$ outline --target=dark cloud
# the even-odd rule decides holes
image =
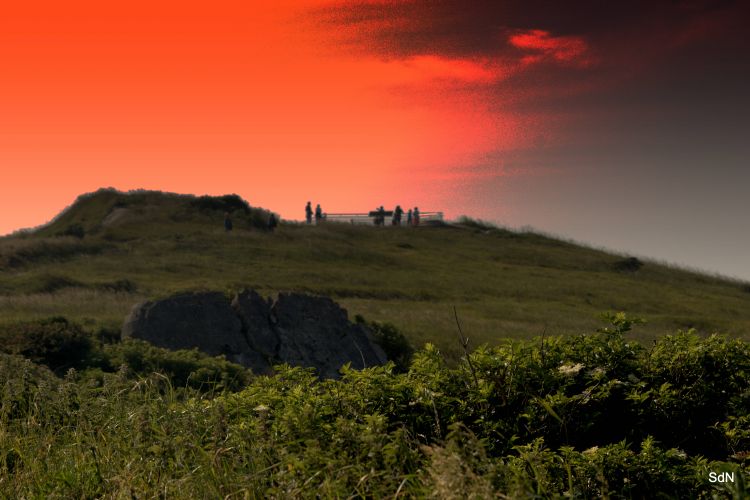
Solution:
[[[750,75],[745,26],[750,16],[750,2],[740,0],[618,1],[582,0],[571,2],[536,0],[412,0],[391,2],[372,0],[340,3],[317,12],[317,18],[328,24],[339,49],[386,59],[405,59],[427,55],[499,65],[501,78],[480,82],[495,89],[487,95],[488,106],[521,112],[557,110],[577,114],[603,100],[605,107],[629,105],[628,101],[663,99],[666,105],[687,105],[674,96],[699,100],[697,94],[680,90],[685,86],[710,96],[721,92],[722,87]],[[627,94],[622,99],[615,96],[631,85],[643,95]],[[675,96],[662,92],[662,88],[675,88]],[[648,90],[652,82],[657,92]],[[734,94],[741,100],[745,92]]]
[[[513,48],[508,42],[509,34],[519,30],[542,30],[559,37],[571,36],[584,37],[593,44],[622,42],[640,46],[642,41],[653,41],[662,37],[675,41],[675,37],[701,36],[700,25],[707,26],[712,19],[730,14],[725,21],[730,23],[750,10],[744,1],[638,1],[626,2],[591,0],[564,2],[557,0],[476,0],[469,2],[458,0],[414,0],[398,2],[369,1],[349,2],[324,9],[319,12],[321,19],[354,38],[362,49],[393,57],[430,53],[437,53],[453,57],[492,55],[505,52]]]
[[[517,139],[439,172],[454,184],[465,183],[462,209],[490,219],[504,213],[511,225],[529,224],[584,240],[696,265],[750,278],[745,251],[750,242],[747,214],[750,205],[743,193],[750,182],[747,159],[750,154],[750,94],[746,89],[750,76],[749,38],[750,0],[615,1],[603,0],[555,1],[418,0],[398,2],[348,2],[318,13],[351,52],[387,60],[403,60],[424,55],[502,68],[495,79],[460,80],[456,85],[476,90],[485,112],[498,117],[498,136],[504,132],[503,119],[523,124]],[[455,99],[455,92],[440,101]]]

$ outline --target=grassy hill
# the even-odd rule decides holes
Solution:
[[[392,322],[417,346],[431,341],[452,357],[459,352],[452,307],[457,307],[464,329],[475,346],[482,343],[497,344],[501,339],[589,332],[602,324],[599,313],[619,309],[649,321],[633,334],[646,343],[662,334],[692,327],[701,333],[721,332],[750,339],[750,293],[744,284],[650,262],[634,271],[624,257],[529,232],[514,232],[469,221],[433,227],[369,227],[330,223],[318,227],[285,222],[273,233],[266,229],[269,211],[251,207],[237,196],[214,198],[150,192],[121,193],[110,189],[82,196],[49,224],[34,231],[0,239],[0,324],[61,315],[92,328],[117,329],[133,303],[183,290],[210,289],[232,291],[247,285],[267,295],[294,290],[331,296],[349,310],[350,316],[361,314],[365,319]],[[224,212],[231,212],[235,230],[227,234],[223,228]]]
[[[700,336],[715,330],[747,339],[750,293],[744,284],[614,255],[535,234],[508,231],[473,222],[414,228],[283,224],[273,233],[267,227],[269,213],[233,196],[210,198],[148,192],[125,194],[107,190],[84,196],[51,223],[34,231],[0,239],[0,490],[9,498],[528,498],[748,498],[750,456],[750,343],[725,336]],[[417,345],[432,341],[398,367],[392,363],[359,371],[343,367],[340,380],[319,380],[310,369],[279,365],[272,376],[256,376],[241,366],[194,351],[167,351],[141,341],[112,339],[133,303],[187,289],[233,290],[249,285],[269,295],[286,289],[331,295],[355,314],[393,323]],[[595,332],[605,310],[622,310],[650,321],[632,331],[628,317],[613,315],[608,330]],[[456,307],[472,343],[470,355],[459,352],[452,307]],[[228,234],[223,228],[225,212],[231,212],[235,230]],[[732,481],[711,482],[710,474],[727,473]],[[691,326],[697,331],[664,335]]]

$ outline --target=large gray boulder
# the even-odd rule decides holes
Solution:
[[[337,376],[338,368],[349,362],[353,368],[361,369],[370,366],[383,364],[387,361],[382,349],[371,341],[367,331],[360,325],[353,324],[348,321],[347,312],[329,298],[292,293],[293,294],[280,294],[272,310],[272,317],[275,321],[274,328],[279,336],[279,345],[278,358],[292,365],[309,366],[315,367],[322,377],[333,378]]]
[[[243,290],[235,296],[232,302],[232,307],[242,323],[244,333],[250,347],[271,363],[278,358],[280,338],[271,325],[271,314],[272,302],[264,300],[258,293],[252,290]]]
[[[373,342],[369,332],[363,326],[350,323],[346,311],[330,299],[300,294],[280,294],[277,301],[265,300],[253,290],[244,290],[235,296],[231,302],[218,292],[183,294],[157,301],[146,302],[136,305],[126,319],[122,331],[122,336],[141,339],[168,349],[196,349],[211,355],[225,355],[227,359],[250,368],[257,373],[270,373],[274,364],[287,363],[293,366],[314,367],[322,378],[337,378],[341,367],[348,362],[356,369],[383,364],[388,361],[382,349]]]
[[[172,349],[190,349],[195,348],[210,355],[225,355],[229,358],[248,350],[247,342],[242,331],[242,325],[224,295],[218,292],[190,293],[177,295],[161,300],[144,302],[135,306],[125,320],[122,330],[122,338],[130,337],[145,340],[157,346]]]

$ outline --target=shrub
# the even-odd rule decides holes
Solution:
[[[248,222],[249,226],[254,228],[267,230],[270,229],[269,223],[271,212],[266,210],[258,209],[252,209],[249,214],[248,218]],[[278,216],[277,218],[277,224],[278,222]]]
[[[248,203],[239,196],[235,194],[216,197],[217,196],[202,196],[195,199],[190,202],[191,206],[201,211],[211,211],[230,212],[240,211],[246,214],[250,213],[251,209]]]
[[[612,264],[613,269],[620,272],[625,272],[634,273],[641,269],[644,265],[642,261],[634,257],[629,257],[618,261]]]
[[[373,339],[383,350],[389,360],[394,362],[397,371],[402,372],[407,371],[413,355],[415,351],[406,337],[393,325],[389,323],[371,322],[368,326],[373,335]]]
[[[85,236],[85,230],[83,226],[78,223],[74,223],[67,227],[64,231],[59,234],[62,236],[71,236],[82,240]]]
[[[5,353],[21,355],[37,364],[46,365],[58,374],[62,374],[70,368],[82,368],[88,365],[88,359],[92,352],[93,345],[90,337],[80,326],[69,322],[65,318],[55,317],[41,321],[21,323],[5,326],[0,331],[1,348]]]
[[[127,339],[120,343],[103,346],[104,357],[108,363],[107,369],[112,370],[126,364],[132,375],[145,376],[154,372],[160,372],[169,377],[172,387],[189,387],[205,391],[238,390],[246,386],[250,378],[250,372],[243,367],[220,358],[211,357],[195,350],[182,350],[172,351],[153,346],[145,341]]]
[[[119,328],[99,327],[95,332],[93,336],[94,339],[101,344],[115,344],[121,342],[121,332]]]
[[[0,377],[5,377],[0,408],[0,480],[15,497],[88,497],[153,496],[168,489],[176,497],[224,497],[238,493],[249,497],[488,498],[746,498],[750,433],[750,344],[717,336],[702,338],[690,331],[658,339],[650,350],[628,341],[627,332],[637,321],[622,314],[610,314],[611,325],[591,335],[546,338],[479,348],[457,366],[448,365],[436,347],[428,345],[413,354],[408,370],[399,374],[392,364],[358,371],[345,366],[339,380],[319,380],[312,369],[279,365],[272,376],[250,377],[241,367],[191,351],[170,352],[133,340],[102,347],[110,366],[54,382],[34,373],[30,362],[0,355]],[[205,386],[228,388],[244,376],[245,389],[235,393],[206,393]],[[735,472],[735,483],[713,484],[708,480],[710,472]],[[122,362],[130,367],[110,374]]]
[[[0,353],[0,390],[2,394],[2,400],[0,404],[0,428],[11,419],[33,412],[35,406],[42,405],[48,401],[50,390],[54,390],[58,384],[58,378],[46,367],[37,365],[20,356]],[[18,464],[20,458],[16,452],[11,456],[5,455],[5,466],[12,469]],[[3,462],[2,451],[0,451],[0,470]],[[38,397],[39,392],[42,392],[43,398]]]

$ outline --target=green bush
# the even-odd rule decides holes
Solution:
[[[71,236],[82,240],[85,236],[85,230],[83,226],[78,223],[74,223],[67,227],[61,234],[61,236]]]
[[[340,380],[319,380],[311,369],[277,365],[274,375],[244,379],[240,392],[201,392],[203,383],[229,388],[247,372],[234,365],[190,351],[168,352],[135,340],[102,347],[110,366],[54,382],[32,373],[30,363],[8,357],[16,367],[1,373],[7,377],[1,403],[0,482],[12,497],[150,497],[165,491],[176,497],[298,497],[579,498],[747,498],[750,448],[750,345],[718,336],[703,338],[690,331],[664,337],[648,349],[627,340],[627,331],[636,321],[618,314],[609,316],[613,325],[591,335],[545,338],[478,349],[452,367],[433,345],[416,351],[405,373],[396,372],[394,364],[358,371],[344,366]],[[709,472],[735,472],[734,483],[709,483]]]
[[[91,338],[79,325],[72,323],[61,317],[57,317],[35,322],[29,322],[3,326],[0,330],[0,349],[9,354],[20,355],[37,364],[45,365],[60,375],[71,368],[79,369],[87,366],[92,353],[93,345]]]
[[[111,371],[123,365],[127,366],[132,376],[146,376],[154,372],[165,373],[173,387],[189,387],[203,391],[220,391],[225,390],[236,391],[246,386],[250,379],[250,372],[241,366],[216,357],[211,357],[195,350],[184,350],[172,351],[153,346],[145,341],[127,339],[122,342],[103,346],[103,357],[106,361],[106,369]]]
[[[644,265],[642,261],[634,257],[629,257],[617,261],[612,264],[612,268],[617,271],[621,272],[630,273],[634,273],[640,270]]]
[[[23,417],[33,411],[33,407],[41,403],[41,399],[48,401],[52,391],[57,387],[59,380],[47,367],[37,365],[20,356],[0,353],[0,390],[2,390],[2,403],[0,407],[0,426],[13,418]]]
[[[96,378],[98,373],[114,373],[126,365],[126,373],[130,380],[157,372],[167,376],[171,385],[176,388],[188,387],[202,391],[220,392],[224,390],[236,391],[246,386],[250,379],[250,372],[242,366],[192,350],[171,351],[153,346],[143,341],[128,339],[120,343],[118,332],[101,329],[93,335],[85,331],[82,326],[60,317],[37,321],[4,326],[0,330],[0,350],[5,353],[19,355],[37,364],[47,366],[60,377],[71,368],[75,369],[85,378],[90,375]]]
[[[195,208],[202,211],[208,211],[231,212],[239,211],[246,214],[250,213],[251,209],[248,203],[236,194],[230,195],[218,196],[202,196],[190,201],[190,205]]]
[[[402,372],[407,371],[413,355],[415,351],[406,337],[393,325],[389,323],[373,322],[366,325],[372,333],[373,339],[383,350],[389,360],[393,362],[397,371]]]
[[[243,199],[235,194],[217,197],[213,196],[202,196],[190,201],[189,206],[204,213],[223,213],[227,212],[231,214],[234,220],[236,227],[240,228],[244,226],[246,227],[260,229],[268,229],[269,223],[270,212],[259,208],[253,208]]]

